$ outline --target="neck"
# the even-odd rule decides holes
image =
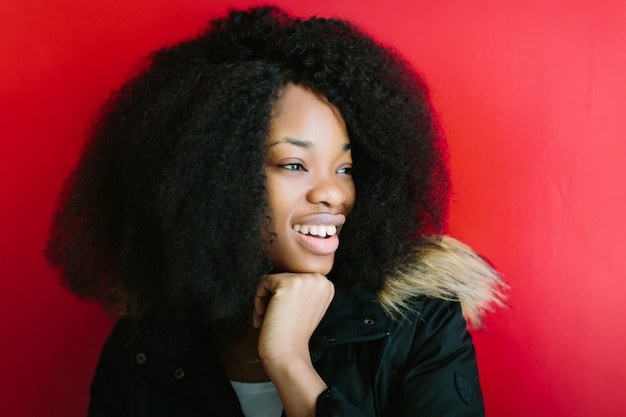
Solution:
[[[229,379],[234,381],[243,382],[265,382],[270,380],[266,373],[262,362],[258,354],[258,338],[260,329],[249,327],[245,335],[236,340],[217,347],[220,358]]]

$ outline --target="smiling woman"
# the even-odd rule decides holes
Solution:
[[[270,214],[275,239],[272,245],[272,263],[275,269],[280,271],[329,273],[333,265],[335,252],[339,246],[339,235],[347,216],[351,213],[355,199],[354,183],[351,175],[352,163],[348,133],[341,114],[324,97],[308,88],[297,85],[287,85],[277,100],[275,114],[270,124],[266,173],[267,180],[266,184]]]
[[[424,84],[403,59],[376,43],[345,21],[330,19],[294,19],[274,7],[232,12],[195,38],[153,53],[139,74],[113,95],[100,112],[77,167],[64,186],[45,255],[58,268],[62,281],[81,297],[97,300],[121,318],[104,348],[91,389],[90,416],[278,416],[283,409],[287,416],[402,416],[423,415],[476,416],[484,413],[473,345],[462,313],[476,321],[491,303],[499,303],[501,282],[496,272],[467,247],[444,235],[449,190],[444,142]]]

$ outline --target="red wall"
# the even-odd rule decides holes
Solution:
[[[421,2],[412,0],[384,2],[370,0],[280,2],[288,10],[298,14],[336,15],[352,19],[379,39],[394,44],[426,75],[450,141],[455,191],[450,232],[484,253],[507,275],[511,285],[510,309],[489,320],[487,330],[475,334],[487,411],[490,416],[626,416],[625,316],[626,264],[618,254],[626,249],[626,185],[626,5],[623,1],[541,0],[512,1],[494,0]],[[100,347],[112,323],[95,306],[78,301],[61,288],[40,256],[57,190],[76,160],[88,120],[111,89],[119,85],[138,58],[157,46],[194,34],[208,17],[227,10],[224,1],[179,0],[91,1],[58,0],[8,0],[0,3],[0,323],[1,416],[81,416],[86,410],[89,383]],[[230,5],[241,6],[250,3],[238,0]]]

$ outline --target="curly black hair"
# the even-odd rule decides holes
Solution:
[[[76,169],[63,185],[45,254],[50,263],[60,271],[62,282],[81,298],[99,301],[106,310],[134,317],[157,317],[162,329],[199,326],[209,328],[224,320],[235,320],[248,310],[260,276],[272,270],[266,259],[262,236],[268,211],[264,185],[265,142],[273,107],[282,88],[289,83],[303,84],[324,95],[343,114],[352,146],[357,203],[342,232],[341,243],[329,278],[339,287],[379,289],[389,263],[402,254],[406,242],[445,230],[449,193],[446,145],[423,80],[399,54],[382,46],[346,21],[322,18],[297,19],[272,6],[232,12],[226,17],[214,20],[198,37],[154,52],[135,75],[107,100],[95,121]]]

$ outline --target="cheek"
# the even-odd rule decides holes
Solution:
[[[283,189],[279,181],[272,176],[268,176],[266,180],[266,193],[268,205],[273,215],[278,211],[279,211],[284,204],[282,202],[283,197],[281,194],[281,189]]]
[[[346,191],[346,198],[345,205],[347,213],[348,214],[351,212],[355,204],[356,200],[356,191],[354,183],[355,182],[351,182]]]
[[[277,228],[289,222],[289,218],[298,197],[296,191],[292,188],[288,187],[288,184],[282,184],[276,181],[271,184],[272,185],[267,187],[269,208],[273,223]]]

